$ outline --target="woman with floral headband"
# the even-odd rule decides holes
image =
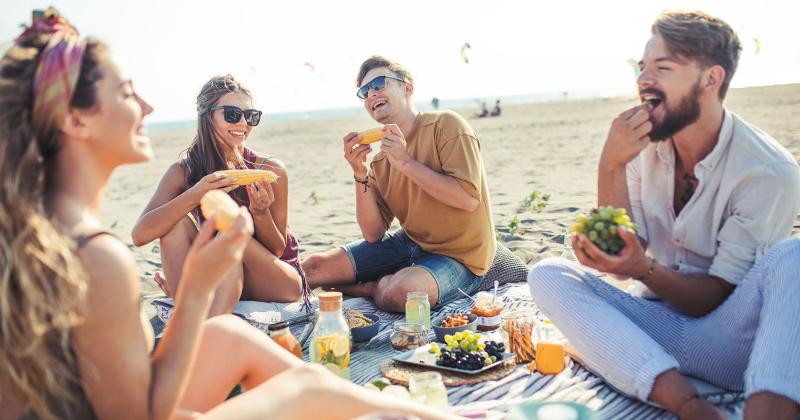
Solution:
[[[275,302],[291,302],[310,295],[310,290],[306,289],[298,258],[299,246],[289,227],[288,220],[288,176],[286,168],[279,159],[255,152],[244,145],[252,130],[260,121],[261,111],[253,109],[251,92],[230,75],[212,77],[202,88],[197,98],[197,133],[184,158],[169,167],[132,231],[133,242],[138,247],[160,238],[160,251],[165,277],[158,272],[155,279],[168,296],[174,296],[178,288],[185,259],[202,217],[198,209],[199,202],[204,193],[212,189],[219,189],[229,193],[239,204],[248,208],[254,220],[255,233],[245,250],[243,264],[232,269],[217,290],[210,316],[231,312],[239,299]],[[279,176],[274,184],[264,180],[238,188],[233,179],[227,178],[217,171],[229,169],[268,169]]]
[[[248,212],[242,207],[233,227],[214,237],[214,222],[204,223],[188,251],[180,280],[187,286],[177,290],[175,312],[157,348],[151,353],[153,339],[148,322],[141,323],[137,272],[132,256],[124,244],[102,227],[99,217],[104,191],[116,166],[148,160],[152,153],[148,138],[142,132],[143,118],[152,111],[100,41],[81,39],[74,28],[53,9],[48,9],[19,37],[0,61],[0,209],[0,409],[1,419],[81,419],[254,418],[347,418],[386,408],[438,419],[442,414],[408,402],[390,399],[339,379],[320,367],[308,366],[232,314],[205,320],[215,291],[228,270],[240,263],[254,228]],[[225,402],[225,398],[236,383],[249,391]],[[335,413],[330,410],[333,401],[338,403]]]

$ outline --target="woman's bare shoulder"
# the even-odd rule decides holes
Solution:
[[[98,234],[89,239],[77,252],[88,279],[90,288],[100,292],[99,295],[127,295],[131,293],[138,293],[139,288],[138,281],[138,272],[134,258],[127,246],[115,236],[108,234]],[[90,292],[90,299],[96,293]]]
[[[263,169],[270,170],[274,172],[278,175],[282,177],[286,177],[288,172],[286,167],[284,163],[279,159],[273,156],[258,152],[254,152],[257,157],[257,169]]]

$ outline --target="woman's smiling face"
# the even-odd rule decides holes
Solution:
[[[246,122],[243,115],[236,123],[230,123],[225,121],[223,108],[212,111],[212,122],[219,139],[227,143],[230,147],[239,149],[243,146],[253,127],[249,126]],[[214,106],[235,106],[242,110],[253,108],[252,103],[252,98],[243,92],[238,90],[221,97]]]

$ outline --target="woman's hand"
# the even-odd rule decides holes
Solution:
[[[275,195],[271,184],[266,180],[262,180],[246,186],[246,188],[250,203],[249,206],[250,212],[254,215],[260,215],[266,213],[275,201]]]
[[[221,189],[223,192],[228,193],[238,187],[238,185],[232,183],[236,180],[232,178],[227,178],[223,173],[213,172],[203,177],[194,185],[188,190],[196,200],[199,205],[200,200],[205,194],[207,192],[214,189]]]
[[[239,207],[239,214],[235,220],[233,226],[214,237],[215,228],[214,219],[209,219],[205,221],[187,254],[181,278],[181,284],[188,284],[187,289],[193,289],[203,292],[212,292],[222,280],[225,274],[235,265],[241,262],[244,250],[253,234],[253,222],[251,216],[244,207]]]

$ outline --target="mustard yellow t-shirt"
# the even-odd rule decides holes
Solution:
[[[399,171],[393,169],[388,159],[383,152],[379,152],[371,162],[370,185],[375,189],[378,206],[387,230],[395,216],[410,239],[419,245],[425,251],[450,257],[465,265],[474,275],[483,275],[488,271],[494,257],[496,246],[488,189],[477,136],[467,122],[456,113],[449,111],[420,113],[417,129],[411,136],[406,138],[407,150],[412,158],[435,171],[455,178],[464,190],[479,201],[478,207],[472,212],[457,209],[444,204],[435,199]]]

